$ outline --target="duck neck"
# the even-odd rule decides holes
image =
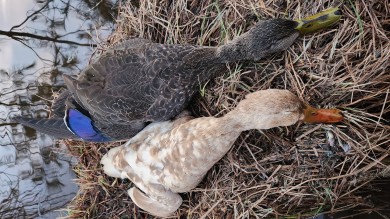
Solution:
[[[287,49],[299,35],[298,31],[294,29],[298,23],[292,20],[280,19],[273,19],[269,20],[264,20],[259,22],[247,32],[243,34],[217,49],[217,56],[221,62],[226,63],[247,60],[252,60],[256,61],[271,54]]]
[[[247,58],[248,54],[248,52],[244,46],[239,44],[239,37],[233,41],[229,42],[226,44],[217,48],[217,56],[221,63],[228,63],[237,62],[243,60],[249,60],[249,58]]]
[[[262,112],[261,110],[255,111],[251,111],[251,109],[245,108],[238,105],[238,107],[224,116],[224,119],[229,121],[230,125],[235,129],[240,130],[240,132],[253,129],[260,129],[258,130],[268,129],[280,126],[287,126],[295,124],[299,120],[302,118],[302,114],[298,112],[293,113],[291,112],[284,113],[283,111],[278,113],[273,111],[265,110]]]
[[[253,129],[266,129],[270,128],[268,123],[270,122],[268,117],[265,115],[257,117],[255,117],[249,113],[247,113],[236,109],[228,113],[222,118],[220,119],[227,121],[229,121],[229,126],[231,126],[225,129],[239,130],[239,132],[245,131]]]
[[[188,142],[192,143],[188,145],[191,147],[191,154],[195,151],[199,151],[199,156],[206,160],[209,165],[203,164],[201,168],[197,166],[197,170],[200,173],[204,173],[216,162],[224,156],[231,147],[242,131],[241,127],[236,126],[236,121],[232,121],[225,117],[218,118],[208,117],[203,117],[192,120],[184,124],[176,129],[180,132],[173,131],[174,135],[181,134],[178,136],[186,136]],[[207,157],[203,158],[206,153]],[[195,160],[196,159],[200,158],[195,156]],[[183,144],[182,147],[183,147],[187,144]]]
[[[196,136],[197,141],[202,142],[201,144],[192,144],[193,150],[206,151],[212,151],[212,153],[208,153],[208,160],[210,160],[214,163],[224,156],[242,132],[251,129],[263,129],[272,128],[272,121],[267,121],[268,116],[258,118],[239,110],[234,110],[219,118],[206,117],[193,120],[185,124],[191,132],[193,136]],[[204,152],[199,154],[205,154]]]

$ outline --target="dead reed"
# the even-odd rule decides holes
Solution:
[[[101,49],[132,37],[143,37],[155,42],[171,44],[175,43],[214,46],[222,44],[245,31],[258,20],[276,17],[299,18],[318,12],[332,5],[340,5],[343,17],[339,24],[327,30],[310,36],[302,37],[287,51],[257,62],[231,64],[228,72],[221,73],[220,77],[203,85],[189,107],[196,116],[220,116],[233,109],[244,95],[253,91],[270,88],[289,89],[314,106],[336,107],[344,111],[347,120],[337,125],[298,125],[263,131],[255,130],[243,133],[225,157],[212,168],[199,186],[189,193],[182,194],[184,201],[175,218],[276,218],[285,216],[303,218],[327,211],[334,212],[358,206],[373,209],[372,203],[360,193],[370,187],[370,182],[377,177],[390,176],[389,157],[390,145],[389,117],[390,105],[390,71],[389,67],[390,53],[390,1],[362,0],[338,2],[331,0],[312,1],[252,0],[183,0],[171,1],[149,0],[145,1],[131,1],[121,7],[115,32]],[[152,218],[132,204],[126,192],[132,182],[107,177],[102,171],[99,161],[108,148],[119,144],[103,145],[68,141],[69,145],[74,154],[80,157],[80,163],[76,169],[79,176],[80,192],[69,207],[71,213],[70,218]]]

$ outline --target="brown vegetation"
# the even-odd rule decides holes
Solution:
[[[360,192],[368,188],[372,179],[390,175],[389,158],[390,142],[389,119],[390,103],[390,71],[389,67],[390,53],[390,1],[358,0],[339,4],[343,13],[341,21],[332,28],[310,36],[302,37],[286,52],[255,62],[233,64],[229,66],[230,71],[206,85],[201,85],[199,94],[189,107],[196,116],[219,116],[231,110],[246,93],[262,89],[272,88],[289,89],[314,106],[342,108],[346,118],[343,123],[336,125],[307,125],[303,124],[264,131],[253,130],[242,134],[228,154],[212,168],[199,186],[191,192],[183,194],[184,203],[177,213],[177,217],[194,218],[255,218],[288,216],[305,217],[326,211],[334,212],[358,206],[372,209],[372,205]],[[245,31],[259,19],[278,17],[298,19],[339,3],[332,0],[316,1],[249,0],[189,1],[184,0],[170,1],[150,0],[146,1],[134,1],[121,7],[117,21],[117,28],[104,48],[131,37],[143,37],[159,43],[172,43],[214,46],[222,44]],[[144,218],[151,217],[135,206],[127,194],[132,182],[107,177],[102,171],[99,161],[108,148],[116,146],[120,143],[106,145],[67,141],[74,154],[80,157],[80,163],[76,169],[81,190],[69,207],[72,218]]]

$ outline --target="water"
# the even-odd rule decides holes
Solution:
[[[89,47],[75,46],[63,44],[55,44],[46,42],[26,41],[30,48],[14,40],[0,36],[0,191],[0,212],[1,218],[31,218],[36,217],[45,218],[52,218],[59,214],[52,212],[45,216],[45,212],[60,208],[70,201],[77,193],[78,187],[73,181],[76,177],[72,169],[78,160],[70,156],[64,145],[48,136],[34,130],[12,122],[11,117],[21,115],[26,117],[45,118],[50,115],[49,106],[53,95],[64,87],[61,74],[75,75],[86,66],[93,50]],[[77,11],[71,11],[55,31],[60,35],[84,29],[93,24],[97,31],[92,34],[92,38],[104,41],[113,28],[112,24],[97,18],[94,22],[80,17]],[[13,26],[22,22],[31,9],[36,10],[43,5],[36,5],[34,0],[26,0],[19,4],[15,2],[0,0],[0,30],[8,30]],[[45,16],[39,17],[33,22],[28,22],[18,30],[25,31],[39,35],[46,35],[48,28],[45,17],[53,17],[60,20],[61,14],[52,10],[45,11]],[[88,44],[89,39],[79,39],[77,33],[63,38],[64,39]],[[82,9],[79,5],[80,1],[73,1],[71,7]],[[61,1],[55,0],[53,4],[59,7]]]
[[[23,75],[15,74],[6,80],[1,80],[0,86],[1,90],[0,103],[1,112],[0,119],[6,122],[0,125],[0,211],[2,218],[29,217],[37,215],[49,210],[61,207],[71,200],[75,195],[78,189],[73,180],[76,177],[72,170],[72,166],[76,164],[76,159],[69,156],[63,145],[56,142],[48,136],[38,133],[31,129],[26,128],[18,124],[12,124],[10,117],[15,114],[27,116],[41,117],[45,117],[49,114],[46,110],[45,102],[33,95],[36,94],[43,97],[47,97],[51,95],[51,87],[35,86],[27,82]],[[3,79],[8,75],[4,72],[1,72]],[[27,88],[23,85],[28,84]]]

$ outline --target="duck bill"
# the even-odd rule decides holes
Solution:
[[[343,117],[340,110],[336,109],[318,109],[310,106],[306,106],[304,110],[304,116],[303,121],[309,123],[335,123],[339,122],[343,120]]]
[[[335,7],[336,8],[330,8],[323,11],[314,15],[310,16],[300,20],[295,20],[298,24],[296,28],[295,29],[299,31],[301,35],[313,33],[330,26],[337,22],[341,17],[341,12],[339,8]]]

